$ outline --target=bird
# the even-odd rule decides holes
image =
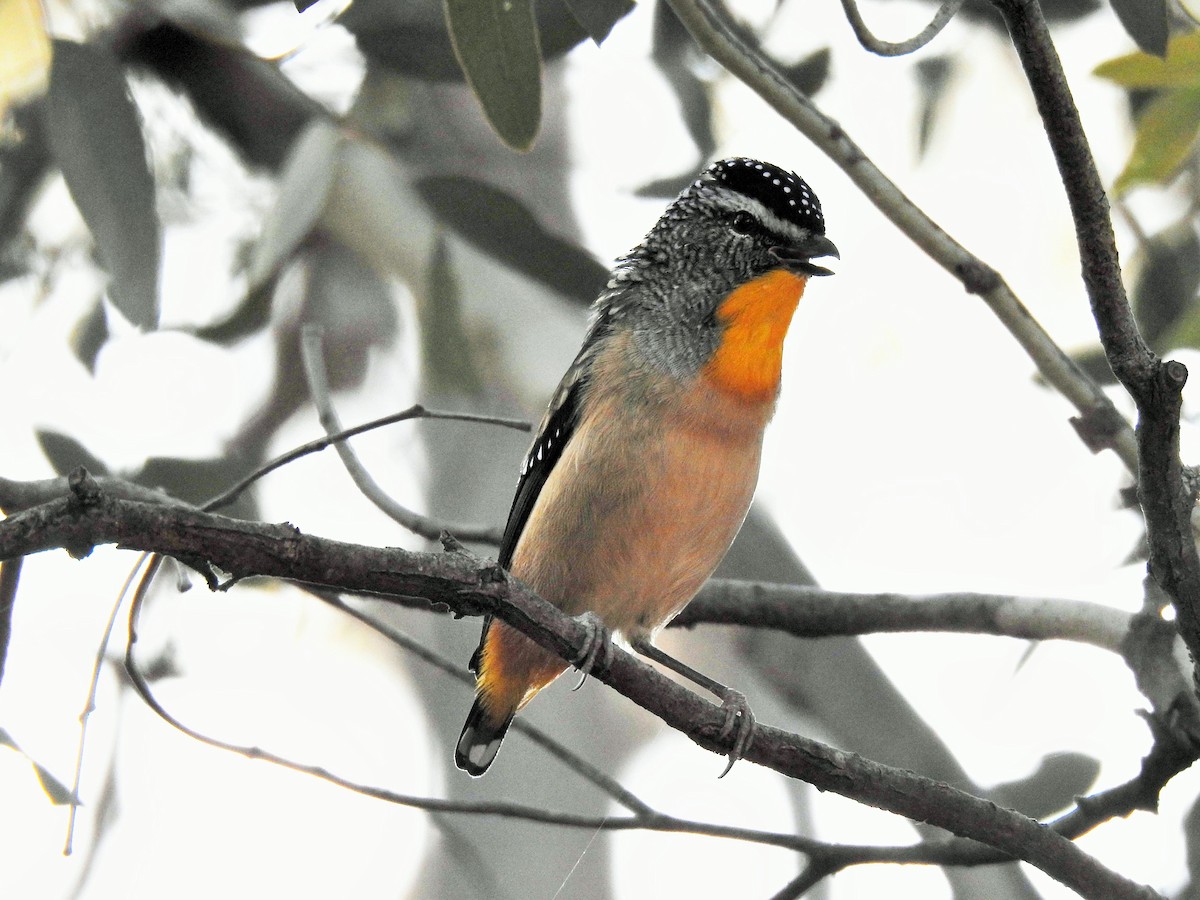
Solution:
[[[726,773],[747,746],[753,731],[753,716],[742,695],[654,647],[653,636],[691,600],[721,561],[745,519],[758,481],[764,431],[774,412],[780,388],[784,339],[809,277],[833,274],[812,260],[841,255],[827,236],[820,201],[802,177],[771,163],[741,156],[713,162],[672,201],[640,244],[618,260],[593,307],[584,342],[554,393],[524,461],[498,554],[498,564],[566,613],[584,618],[598,636],[579,664],[585,674],[613,631],[624,637],[635,651],[673,670],[721,698],[727,716],[722,738],[737,730]],[[478,778],[491,767],[515,714],[569,667],[567,662],[497,618],[488,617],[469,667],[476,675],[476,695],[454,752],[457,767]]]

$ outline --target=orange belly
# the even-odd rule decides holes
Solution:
[[[773,410],[774,398],[749,403],[719,390],[706,378],[698,377],[690,388],[673,393],[668,402],[630,409],[628,382],[610,396],[590,395],[587,411],[543,488],[514,552],[510,571],[572,616],[593,611],[612,629],[628,635],[650,635],[686,605],[722,559],[742,523],[754,493],[759,467],[763,429]],[[481,698],[496,714],[519,707],[567,668],[565,662],[497,620],[489,629],[480,664]]]

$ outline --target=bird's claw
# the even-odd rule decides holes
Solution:
[[[599,660],[601,655],[606,653],[612,637],[611,631],[598,616],[591,612],[585,612],[575,619],[587,628],[587,637],[577,657],[573,660],[573,664],[581,674],[580,680],[572,690],[576,691],[580,689]]]
[[[743,693],[727,688],[722,698],[722,707],[725,712],[725,720],[718,736],[722,740],[726,740],[733,735],[733,743],[728,753],[728,764],[718,777],[723,779],[727,775],[737,761],[742,758],[752,743],[755,729],[755,717]]]

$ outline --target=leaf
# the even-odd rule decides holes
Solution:
[[[445,239],[439,236],[430,259],[426,290],[420,297],[418,309],[421,321],[422,393],[434,397],[454,394],[482,398],[485,393],[475,354],[470,352],[470,340],[462,316],[460,289]]]
[[[72,791],[45,768],[30,758],[30,760],[38,779],[44,791],[54,805],[71,805],[76,799]]]
[[[210,459],[185,459],[169,457],[153,457],[148,459],[140,471],[131,475],[129,479],[146,487],[162,489],[171,496],[192,504],[199,505],[241,480],[255,467],[235,453],[226,456]],[[256,502],[252,492],[243,493],[234,503],[221,509],[221,514],[235,518],[254,519],[258,518]]]
[[[1192,149],[1200,126],[1200,88],[1177,88],[1162,93],[1148,104],[1138,122],[1133,149],[1124,169],[1116,179],[1113,190],[1118,195],[1123,194],[1135,185],[1147,183],[1165,184],[1173,177]]]
[[[1116,384],[1116,379],[1108,362],[1107,357],[1102,348],[1096,347],[1072,354],[1072,360],[1088,378],[1100,385],[1111,385]]]
[[[607,270],[583,249],[545,230],[524,205],[498,188],[467,177],[442,176],[422,179],[415,184],[418,192],[441,220],[474,246],[517,271],[582,304],[590,304],[608,280]]]
[[[283,167],[277,200],[264,226],[262,238],[255,247],[249,269],[249,291],[253,292],[272,280],[311,231],[325,209],[336,174],[341,135],[336,126],[318,118],[300,134],[289,151]]]
[[[1100,771],[1099,760],[1084,754],[1072,752],[1051,753],[1042,759],[1037,770],[1028,777],[997,786],[989,793],[999,803],[1017,810],[1032,818],[1045,818],[1069,806],[1075,798],[1086,793],[1094,783]]]
[[[109,337],[106,315],[103,302],[96,302],[88,314],[79,321],[72,331],[70,339],[72,351],[76,357],[89,371],[94,373],[95,364],[99,352]]]
[[[1114,11],[1125,30],[1142,50],[1160,57],[1166,56],[1169,33],[1166,0],[1111,0]]]
[[[541,114],[541,62],[538,32],[534,17],[532,0],[444,0],[445,15],[456,57],[488,121],[505,144],[516,150],[529,150],[538,132]]]
[[[122,73],[113,55],[95,46],[58,40],[54,41],[47,111],[47,124],[50,148],[63,172],[69,191],[94,237],[101,258],[110,276],[109,294],[117,309],[136,326],[150,330],[158,321],[159,224],[155,204],[155,191],[138,117]]]
[[[57,475],[66,475],[79,466],[84,466],[90,474],[96,476],[109,474],[109,468],[74,438],[58,432],[38,430],[35,435],[43,451]]]
[[[633,0],[563,0],[575,19],[598,47],[607,37],[616,23],[635,7]]]
[[[9,109],[40,93],[45,89],[51,60],[51,45],[45,30],[40,0],[0,0],[0,123],[6,118]]]
[[[918,61],[916,70],[919,93],[920,119],[918,142],[918,156],[923,157],[928,147],[935,123],[936,117],[950,79],[952,63],[949,57],[944,55],[924,58]]]
[[[1149,238],[1134,261],[1135,278],[1130,291],[1130,300],[1141,330],[1153,348],[1162,352],[1182,346],[1200,346],[1193,341],[1181,344],[1176,340],[1164,346],[1162,338],[1182,331],[1196,333],[1195,309],[1200,280],[1200,241],[1188,217]]]
[[[440,15],[435,22],[428,22],[424,4],[399,4],[391,0],[355,0],[339,18],[339,23],[354,36],[359,49],[370,60],[406,76],[431,81],[464,81],[464,72],[455,55],[444,17]],[[589,37],[563,3],[543,2],[535,5],[542,59],[547,62],[560,57]]]
[[[1200,31],[1194,31],[1171,40],[1165,59],[1145,53],[1133,53],[1104,62],[1095,68],[1094,74],[1128,88],[1200,87]]]
[[[53,804],[61,805],[80,804],[78,798],[58,779],[54,776],[44,767],[31,758],[15,741],[5,729],[0,728],[0,746],[6,746],[21,754],[33,767],[36,775],[43,789]]]
[[[807,96],[814,96],[827,81],[830,69],[831,52],[829,47],[823,47],[792,64],[782,68],[782,73],[795,88]]]
[[[655,11],[652,54],[652,59],[669,83],[679,102],[682,117],[690,135],[698,148],[701,160],[711,157],[715,151],[716,141],[712,126],[712,111],[707,84],[697,76],[690,57],[695,45],[691,36],[668,4],[659,3]]]

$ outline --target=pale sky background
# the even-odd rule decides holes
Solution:
[[[721,155],[755,155],[796,169],[818,193],[843,261],[805,296],[788,340],[783,398],[768,437],[760,493],[824,587],[921,593],[966,590],[1084,599],[1136,610],[1142,567],[1123,565],[1139,534],[1135,515],[1115,508],[1124,473],[1113,455],[1091,456],[1068,426],[1069,404],[1031,382],[1032,365],[983,304],[918,252],[857,193],[846,177],[739,84],[726,81],[717,126]],[[195,745],[118,692],[111,672],[102,680],[85,769],[83,796],[94,801],[119,727],[123,746],[140,746],[139,779],[121,782],[121,815],[86,897],[402,897],[405,873],[414,873],[430,829],[424,814],[353,796],[323,783]],[[914,59],[879,60],[858,49],[836,1],[789,2],[773,30],[790,49],[833,47],[833,76],[817,101],[934,219],[1001,273],[1055,339],[1070,350],[1095,339],[1061,188],[1014,53],[996,33],[954,22],[926,53],[956,51],[959,65],[925,159],[916,155]],[[199,588],[148,610],[147,648],[175,642],[188,674],[159,688],[197,727],[314,761],[352,777],[414,794],[439,794],[438,746],[386,645],[282,586],[214,597]],[[122,335],[104,350],[93,379],[72,358],[64,337],[94,288],[94,274],[76,264],[48,298],[26,283],[0,287],[0,459],[9,478],[51,475],[31,433],[38,426],[70,432],[115,465],[137,465],[144,453],[203,455],[234,429],[253,386],[269,384],[270,364],[254,341],[232,354],[176,334]],[[1098,789],[1129,779],[1149,745],[1147,729],[1132,711],[1145,706],[1123,664],[1098,650],[1056,643],[1042,645],[1020,666],[1027,644],[999,638],[901,635],[867,638],[867,645],[978,782],[987,785],[1027,776],[1049,752],[1073,750],[1102,758]],[[578,168],[571,188],[587,246],[605,262],[637,243],[663,206],[630,193],[649,179],[674,174],[694,158],[669,91],[646,58],[651,8],[644,3],[598,48],[581,44],[566,63]],[[0,703],[0,722],[33,758],[70,780],[91,658],[131,556],[104,548],[80,565],[55,552],[27,561]],[[794,828],[774,773],[743,763],[718,783],[719,762],[665,728],[620,778],[669,812],[764,828]],[[211,215],[199,223],[168,228],[164,272],[165,320],[198,295],[229,296],[230,234],[250,231],[274,197],[269,181],[234,174],[218,141],[202,145]],[[697,852],[720,853],[731,875],[754,879],[742,896],[769,896],[797,871],[786,851],[703,839],[627,833],[616,838],[616,878],[624,898],[658,897],[651,872],[670,871],[673,896],[730,897],[731,884],[695,862]],[[79,859],[61,857],[67,812],[50,806],[19,755],[0,751],[0,897],[60,897],[78,876]],[[1131,141],[1118,90],[1089,75],[1095,64],[1133,48],[1109,11],[1055,34],[1106,184],[1119,172]],[[1126,875],[1170,892],[1186,877],[1179,822],[1200,790],[1200,775],[1185,772],[1164,791],[1161,813],[1106,824],[1080,844]],[[351,494],[332,455],[305,460],[262,484],[263,514],[326,536],[374,542],[389,528]],[[252,27],[272,29],[263,51],[302,45],[284,70],[332,104],[348,96],[319,80],[329,57],[347,52],[345,34],[283,4],[255,15]],[[904,843],[915,836],[904,820],[825,794],[816,798],[817,837]],[[859,867],[832,880],[834,898],[950,896],[938,870]],[[346,423],[380,413],[367,399],[386,391],[401,408],[414,370],[402,344],[374,361],[362,392],[338,401]],[[80,256],[84,233],[60,184],[52,185],[33,220],[39,239]],[[863,12],[882,37],[905,38],[926,24],[932,7],[908,2],[865,2]],[[420,461],[396,434],[375,446],[394,463],[390,484],[414,503]],[[1135,193],[1131,205],[1149,233],[1178,211],[1156,190]],[[285,426],[274,445],[280,451],[319,433],[306,414]],[[614,121],[625,136],[674,127],[649,160],[644,142],[612,139]],[[145,115],[171,117],[171,106],[137,92]],[[1050,898],[1075,896],[1031,869],[1033,881]],[[737,5],[761,22],[774,6],[765,1]],[[94,836],[85,814],[75,842],[82,848]],[[210,847],[222,866],[204,865],[195,848]],[[1122,251],[1131,254],[1131,235],[1118,224]],[[293,499],[315,493],[298,514]]]

